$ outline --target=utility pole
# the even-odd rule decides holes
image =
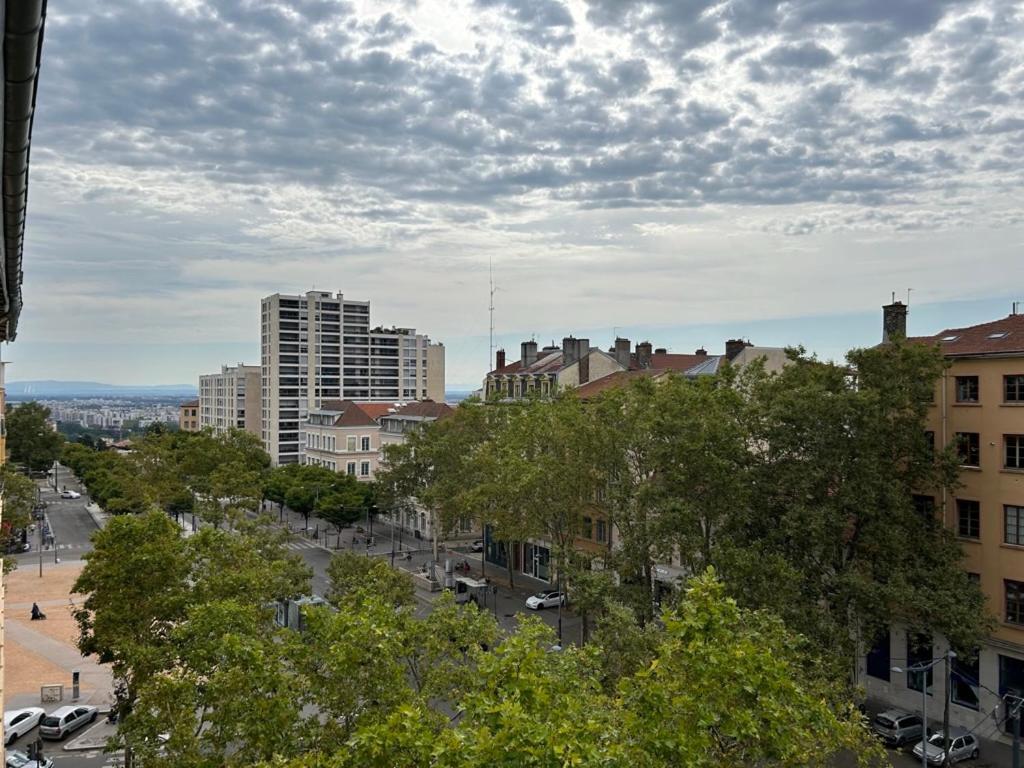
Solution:
[[[1021,768],[1020,757],[1020,712],[1024,699],[1008,694],[1006,698],[1008,714],[1012,721],[1012,733],[1013,737],[1012,752],[1012,768]],[[1015,699],[1011,710],[1009,701],[1011,698]]]
[[[943,765],[947,768],[951,765],[950,755],[949,734],[949,722],[951,695],[951,666],[952,660],[956,658],[957,654],[950,648],[948,648],[945,657],[945,695],[944,700],[943,723],[944,750]]]

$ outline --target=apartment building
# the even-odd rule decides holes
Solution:
[[[936,512],[960,540],[966,555],[965,567],[979,582],[987,598],[988,610],[997,618],[995,631],[973,661],[960,657],[953,662],[950,722],[970,728],[986,719],[1006,692],[1024,693],[1024,315],[1018,314],[1014,305],[1014,313],[999,320],[910,339],[939,347],[950,365],[938,385],[926,426],[937,446],[956,444],[961,456],[960,488],[951,494],[917,496],[919,507]],[[948,646],[943,638],[923,639],[909,636],[903,628],[894,627],[868,652],[859,671],[868,693],[916,712],[921,708],[921,676],[893,673],[890,668],[942,657]],[[883,341],[906,336],[907,305],[897,302],[883,308]],[[943,674],[935,674],[926,684],[939,712],[946,696]]]
[[[544,396],[570,388],[578,388],[580,396],[592,396],[612,386],[617,386],[637,377],[665,375],[672,373],[690,376],[715,375],[726,362],[741,366],[755,359],[764,359],[767,370],[780,370],[786,363],[785,350],[781,348],[759,347],[740,339],[728,340],[724,355],[710,355],[703,347],[692,354],[669,353],[666,348],[655,348],[647,341],[637,343],[632,351],[630,339],[618,338],[607,351],[590,345],[589,339],[563,338],[561,348],[552,344],[539,350],[535,341],[522,342],[520,360],[507,364],[504,350],[497,350],[494,370],[488,373],[483,384],[484,397],[498,396],[505,400],[521,399],[533,394]]]
[[[310,412],[304,426],[303,463],[324,467],[335,472],[342,472],[362,482],[369,482],[374,479],[379,465],[380,453],[380,426],[374,418],[358,404],[351,401],[329,401]]]
[[[183,402],[179,407],[179,430],[186,432],[196,432],[200,431],[200,423],[199,410],[200,404],[198,399]]]
[[[380,426],[381,466],[385,463],[384,450],[390,445],[399,445],[404,443],[410,434],[422,428],[424,424],[445,418],[453,412],[452,408],[445,403],[429,400],[420,402],[410,403],[390,409],[377,419]],[[434,519],[428,510],[417,506],[406,510],[394,510],[384,515],[390,524],[405,531],[413,537],[430,540],[434,535]],[[462,528],[461,533],[470,533],[472,529],[468,522]]]
[[[199,376],[199,425],[201,429],[210,428],[217,434],[223,434],[232,429],[241,429],[259,437],[261,433],[261,366],[239,364],[235,367],[222,366],[221,372]]]
[[[370,318],[370,302],[350,300],[341,293],[310,291],[303,295],[274,294],[261,300],[261,362],[262,440],[275,465],[299,462],[305,443],[304,424],[311,413],[330,401],[391,402],[444,398],[444,347],[411,328],[372,326]]]

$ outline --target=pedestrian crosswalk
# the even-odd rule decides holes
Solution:
[[[321,548],[321,545],[313,541],[302,539],[297,539],[285,543],[284,545],[286,549],[294,550],[313,549]]]

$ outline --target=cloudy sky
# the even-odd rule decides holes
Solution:
[[[762,344],[804,343],[827,356],[879,339],[881,303],[912,288],[912,332],[1003,316],[1024,295],[1024,10],[1009,0],[185,0],[51,0],[32,151],[24,307],[17,341],[3,350],[10,380],[49,378],[135,383],[187,383],[224,362],[258,361],[259,299],[268,293],[325,289],[372,301],[375,322],[414,326],[448,345],[448,387],[477,386],[488,360],[488,265],[494,263],[497,338],[510,347],[534,333],[542,342],[574,332],[606,345],[615,332],[685,352],[701,344],[717,352],[728,335],[745,335]]]

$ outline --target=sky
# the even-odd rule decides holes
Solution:
[[[493,269],[496,340],[516,359],[520,340],[550,341],[572,333],[607,348],[616,333],[686,353],[701,345],[716,353],[732,335],[766,345],[801,344],[827,358],[881,339],[881,305],[911,289],[910,331],[924,333],[1004,316],[1024,291],[1024,8],[1010,0],[295,0],[80,0],[49,4],[32,147],[22,313],[16,341],[2,349],[8,380],[59,379],[131,384],[190,383],[224,363],[258,362],[260,297],[317,288],[372,302],[372,322],[414,327],[446,345],[448,389],[475,388],[488,368],[489,276]]]

